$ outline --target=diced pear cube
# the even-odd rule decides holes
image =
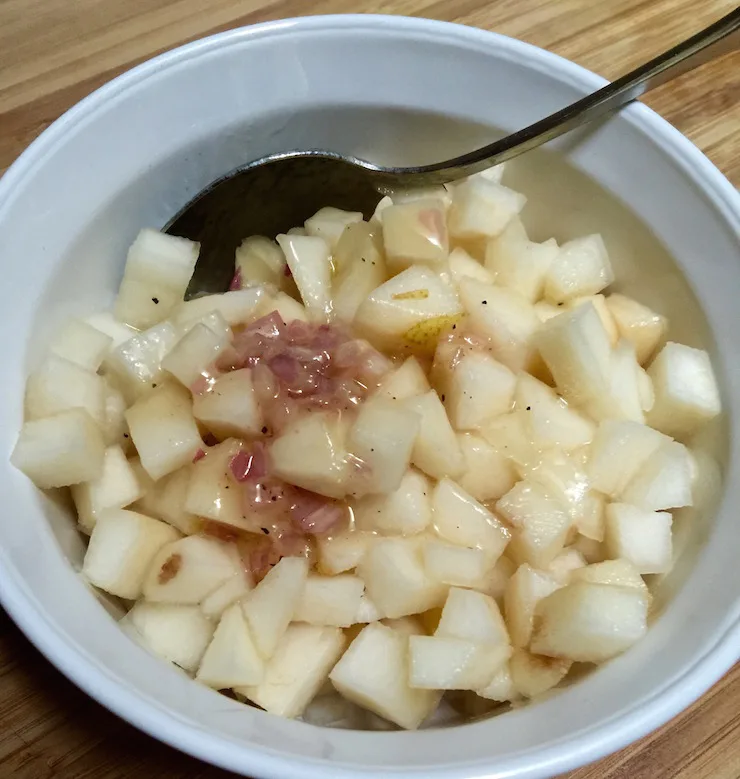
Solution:
[[[231,606],[241,600],[253,589],[253,584],[245,573],[244,575],[230,577],[201,601],[200,607],[205,616],[213,620],[220,619],[225,611]]]
[[[345,430],[338,415],[326,412],[305,415],[294,422],[271,444],[270,452],[275,474],[289,483],[329,497],[341,497],[346,494],[349,469],[345,444]]]
[[[318,568],[321,573],[332,575],[338,574],[356,568],[373,542],[376,537],[374,533],[352,530],[326,537],[317,537],[319,557]]]
[[[152,229],[143,229],[129,249],[123,279],[120,286],[115,306],[115,315],[119,320],[139,329],[145,329],[165,319],[176,305],[182,301],[197,261],[200,245],[185,238],[165,234]]]
[[[431,498],[431,486],[427,477],[411,468],[404,475],[397,490],[387,495],[367,497],[352,506],[357,529],[376,532],[387,535],[413,535],[422,531],[430,525],[432,517]]]
[[[398,490],[407,471],[418,439],[422,416],[412,408],[407,408],[389,399],[377,397],[363,404],[349,433],[349,446],[354,456],[360,459],[367,467],[367,471],[361,474],[361,479],[356,480],[359,492],[390,494]]]
[[[648,510],[656,511],[693,505],[692,489],[693,465],[690,452],[685,446],[676,442],[665,442],[655,451],[628,483],[621,493],[620,498],[623,502],[632,504]]]
[[[481,586],[491,566],[483,550],[467,548],[430,539],[424,542],[423,549],[424,567],[429,578],[442,583],[455,586],[477,588]]]
[[[349,225],[362,222],[363,216],[361,212],[348,211],[332,207],[325,207],[320,209],[311,217],[305,221],[304,225],[308,235],[320,237],[326,241],[333,252],[345,230]]]
[[[113,338],[97,329],[83,320],[77,319],[72,319],[59,331],[51,342],[50,351],[58,357],[69,361],[91,372],[96,372],[100,366],[104,357],[113,344]]]
[[[144,331],[137,333],[107,354],[104,366],[122,380],[124,389],[131,397],[135,397],[160,381],[162,377],[161,363],[167,353],[178,340],[178,331],[170,321],[164,321]]]
[[[520,212],[526,203],[525,196],[493,181],[478,177],[468,179],[455,186],[449,213],[449,228],[451,236],[457,239],[474,239],[495,237],[500,234],[512,218]]]
[[[436,707],[441,695],[436,691],[411,688],[408,683],[408,649],[409,637],[380,623],[371,623],[360,632],[331,672],[329,677],[333,685],[345,698],[406,729],[415,730]]]
[[[590,303],[594,306],[608,335],[611,344],[616,345],[620,339],[620,333],[606,301],[606,297],[602,294],[581,296],[569,300],[566,305],[566,309],[574,309],[585,303]],[[561,313],[562,309],[555,305],[556,312]]]
[[[513,646],[518,647],[527,647],[530,641],[533,627],[535,610],[538,603],[561,586],[552,576],[545,572],[536,570],[526,563],[520,566],[509,580],[505,591],[504,604],[506,622]]]
[[[287,262],[311,321],[326,322],[331,318],[331,261],[329,244],[322,238],[312,235],[286,235],[282,234],[277,236],[277,241],[286,256]]]
[[[216,332],[203,323],[197,323],[175,344],[162,361],[162,368],[172,374],[186,387],[190,388],[229,343],[229,339],[221,332]]]
[[[607,549],[611,557],[624,559],[630,562],[640,574],[668,573],[672,565],[672,516],[666,512],[653,512],[622,503],[612,503],[606,509],[607,532],[606,537]]]
[[[509,659],[510,651],[508,646],[493,647],[479,644],[463,639],[438,636],[412,636],[409,640],[409,658],[410,662],[409,683],[411,687],[436,690],[473,690],[488,685],[496,672]]]
[[[589,565],[599,563],[605,561],[607,557],[605,548],[605,544],[601,541],[589,538],[580,534],[578,534],[570,545],[579,552]]]
[[[269,296],[268,288],[264,286],[254,286],[242,289],[228,291],[224,293],[207,295],[189,300],[181,304],[173,311],[172,319],[181,332],[201,321],[206,316],[217,311],[231,327],[249,322],[255,317],[259,308]]]
[[[539,485],[524,480],[518,483],[496,503],[497,511],[515,527],[509,550],[510,556],[519,564],[527,562],[538,568],[546,568],[563,548],[571,525],[571,520],[565,507],[557,500],[553,498]]]
[[[575,572],[580,569],[587,566],[587,562],[579,550],[571,546],[561,551],[549,565],[546,570],[547,574],[553,578],[559,584],[564,585],[570,583]]]
[[[152,560],[143,583],[142,591],[145,599],[151,602],[198,604],[231,578],[244,578],[245,574],[242,562],[234,546],[209,537],[193,535],[169,543],[160,549]]]
[[[526,698],[537,698],[558,684],[567,674],[571,666],[571,660],[534,655],[524,649],[518,649],[512,656],[508,666],[513,688],[517,693]]]
[[[243,240],[236,250],[235,255],[235,270],[241,281],[241,288],[265,284],[272,284],[279,287],[285,278],[286,259],[284,254],[276,242],[264,236],[254,235]]]
[[[477,690],[477,694],[483,698],[499,702],[514,701],[521,697],[514,687],[510,669],[510,662],[504,664],[494,675],[488,685]]]
[[[653,383],[655,401],[648,418],[648,424],[674,437],[682,438],[693,432],[702,424],[720,413],[721,407],[719,392],[710,360],[706,351],[669,341],[652,362],[647,371]]]
[[[471,278],[483,283],[490,284],[494,283],[494,277],[492,273],[466,251],[459,247],[452,250],[448,259],[448,267],[452,280],[458,285],[463,278]]]
[[[258,650],[264,658],[270,658],[274,653],[279,642],[291,621],[302,598],[308,573],[308,561],[301,557],[285,557],[278,562],[247,597],[243,606],[246,619]]]
[[[584,407],[595,420],[612,419],[628,419],[644,423],[643,400],[641,389],[643,371],[637,362],[633,345],[626,341],[620,341],[612,352],[608,381],[608,389],[602,396],[593,398]]]
[[[577,296],[594,295],[600,292],[614,281],[614,274],[603,239],[598,233],[575,239],[563,244],[548,271],[545,286],[545,296],[550,302],[557,303],[565,302]]]
[[[192,475],[192,466],[188,465],[164,477],[156,482],[153,482],[142,466],[138,458],[131,458],[130,463],[140,484],[144,485],[144,496],[132,507],[136,510],[166,522],[187,535],[198,532],[202,524],[199,518],[185,509],[185,505]]]
[[[516,570],[518,566],[509,558],[503,555],[498,560],[488,575],[486,576],[482,585],[475,588],[494,598],[499,605],[503,606],[505,590],[509,580]]]
[[[485,285],[473,279],[465,278],[460,283],[460,297],[473,329],[489,339],[494,356],[502,363],[514,371],[525,369],[532,363],[533,355],[532,338],[540,326],[540,322],[530,302],[514,291],[493,285]]]
[[[447,258],[449,250],[445,209],[441,202],[435,199],[422,199],[409,202],[394,204],[384,210],[382,224],[384,249],[390,265],[397,269],[406,267],[416,263],[423,264],[438,265]]]
[[[648,596],[635,588],[607,585],[584,582],[576,582],[558,590],[539,603],[531,649],[534,653],[571,660],[577,662],[603,662],[623,652],[643,637],[647,630]]]
[[[581,518],[587,509],[586,502],[590,487],[588,477],[576,453],[566,455],[553,448],[545,452],[537,465],[522,467],[522,474],[528,483],[542,488],[547,496],[565,508],[569,516],[574,523]]]
[[[11,463],[29,477],[38,488],[45,489],[71,485],[100,478],[103,469],[105,446],[100,429],[87,412],[79,408],[74,408],[49,417],[24,423],[10,459]]]
[[[263,681],[265,670],[264,661],[257,651],[240,606],[235,603],[226,609],[217,626],[212,639],[202,658],[195,680],[217,690],[228,689],[240,686],[258,685]]]
[[[124,623],[133,627],[137,639],[153,653],[169,661],[190,672],[196,670],[213,636],[214,624],[206,618],[196,606],[149,603],[145,601],[138,601],[124,619]]]
[[[365,624],[381,620],[384,616],[377,607],[365,593],[360,600],[360,604],[357,612],[354,618],[354,625],[360,625]]]
[[[496,416],[509,412],[512,408],[517,380],[512,371],[485,353],[471,352],[460,357],[453,367],[448,385],[445,404],[452,426],[458,430],[472,430],[479,429]]]
[[[647,586],[638,571],[630,561],[623,559],[616,559],[588,565],[573,572],[572,580],[626,587],[634,587],[647,594]]]
[[[453,482],[444,478],[435,488],[432,497],[434,515],[433,520],[436,531],[443,538],[453,543],[472,548],[479,548],[486,552],[489,562],[494,563],[504,551],[511,537],[510,531],[499,521],[497,517]]]
[[[423,395],[431,389],[425,373],[418,361],[415,357],[408,357],[401,366],[390,373],[383,381],[378,390],[378,396],[385,396],[393,400],[403,400],[409,397]]]
[[[48,417],[73,408],[83,409],[97,422],[102,425],[105,419],[105,403],[106,391],[105,380],[100,376],[72,362],[52,354],[44,362],[41,366],[29,375],[26,386],[25,399],[26,419],[33,420]]]
[[[132,439],[139,454],[143,467],[155,481],[191,462],[203,442],[192,414],[192,402],[188,391],[176,385],[163,385],[137,401],[125,414]]]
[[[359,332],[380,348],[393,351],[411,349],[423,352],[432,352],[443,329],[459,320],[464,313],[454,288],[444,282],[436,272],[423,266],[412,266],[393,277],[372,291],[358,308],[354,323]]]
[[[386,617],[395,618],[420,613],[443,603],[447,592],[446,586],[429,578],[424,569],[419,542],[415,539],[388,538],[378,540],[371,545],[358,565],[357,574],[364,581],[368,597]]]
[[[254,437],[260,435],[263,425],[263,418],[254,391],[251,372],[248,367],[230,372],[218,378],[209,391],[195,396],[193,402],[193,416],[204,425],[216,436],[221,439],[231,437]]]
[[[668,323],[666,318],[634,300],[621,294],[613,293],[606,298],[606,304],[616,324],[620,336],[634,344],[640,365],[645,365],[652,356],[664,338]]]
[[[303,593],[293,617],[295,621],[321,626],[348,627],[355,623],[364,591],[364,582],[356,576],[349,574],[334,576],[326,576],[311,574],[307,579]]]
[[[418,415],[420,423],[417,435],[413,445],[411,460],[413,464],[433,478],[440,479],[446,477],[454,478],[462,473],[464,466],[464,459],[455,434],[443,405],[438,395],[433,389],[423,395],[409,398],[403,402],[403,407]]]
[[[93,529],[83,563],[82,574],[95,586],[113,595],[134,600],[140,595],[148,569],[155,556],[162,547],[178,538],[179,534],[174,528],[162,522],[129,510],[109,510],[100,514]]]
[[[458,480],[460,487],[479,502],[484,502],[498,499],[512,487],[518,478],[515,468],[509,459],[495,449],[481,436],[471,433],[460,433],[457,438],[465,461],[465,466],[462,477]]]
[[[116,445],[106,448],[104,455],[102,472],[98,478],[78,485],[72,485],[71,490],[78,516],[78,521],[85,532],[90,533],[95,524],[97,516],[104,510],[123,508],[133,503],[142,496],[143,490],[134,471],[120,446]]]
[[[434,636],[450,637],[466,639],[487,646],[509,646],[509,637],[505,622],[496,601],[490,596],[480,592],[455,587],[451,587],[443,608],[440,620]]]
[[[539,446],[533,442],[531,433],[527,426],[526,407],[524,412],[517,410],[509,414],[499,417],[482,429],[481,433],[487,442],[500,454],[519,468],[536,465],[541,458],[542,452]]]
[[[352,322],[361,303],[388,278],[385,261],[378,246],[379,241],[369,225],[364,222],[358,222],[347,227],[340,239],[333,257],[335,272],[332,282],[332,305],[335,318],[347,322]]]
[[[344,651],[346,640],[340,628],[296,624],[288,627],[281,639],[273,656],[266,665],[264,679],[254,687],[237,687],[235,691],[244,695],[250,700],[271,714],[289,718],[299,717],[325,683],[330,673]]]

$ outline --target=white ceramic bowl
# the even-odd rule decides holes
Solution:
[[[253,777],[330,778],[369,775],[441,777],[547,777],[601,757],[665,722],[709,687],[737,658],[740,645],[740,567],[737,563],[738,447],[738,291],[740,287],[740,198],[726,180],[685,138],[645,107],[635,105],[609,121],[560,143],[568,164],[552,154],[534,153],[511,166],[510,181],[531,196],[526,215],[533,233],[561,238],[586,231],[603,231],[624,286],[673,315],[675,336],[710,346],[729,412],[709,440],[723,466],[726,486],[718,512],[696,511],[684,516],[685,553],[676,575],[663,584],[658,598],[670,602],[642,643],[586,680],[541,703],[490,720],[438,731],[391,733],[334,731],[274,718],[197,686],[129,641],[73,572],[83,548],[62,505],[38,492],[4,460],[0,470],[0,599],[17,623],[57,667],[108,708],[159,739],[210,762]],[[94,93],[56,122],[22,156],[0,181],[0,245],[5,303],[0,314],[0,339],[4,373],[0,411],[2,451],[9,455],[20,423],[24,377],[55,326],[69,314],[97,310],[112,301],[127,246],[142,225],[160,226],[205,184],[242,162],[280,149],[323,146],[388,162],[427,162],[490,137],[490,127],[514,130],[602,85],[602,79],[558,57],[519,42],[478,30],[415,19],[346,15],[273,23],[225,33],[175,50],[137,68]]]

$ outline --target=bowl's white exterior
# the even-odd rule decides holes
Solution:
[[[441,777],[547,777],[583,764],[622,746],[669,719],[708,688],[740,655],[740,567],[737,563],[738,443],[736,404],[740,391],[737,333],[740,283],[740,197],[718,171],[681,135],[644,106],[635,106],[569,144],[571,162],[635,210],[682,267],[710,326],[730,426],[726,493],[709,538],[686,585],[640,645],[582,683],[549,700],[503,717],[448,730],[411,733],[370,733],[326,730],[267,716],[195,685],[127,640],[76,576],[67,558],[79,562],[81,546],[63,512],[7,464],[0,466],[0,600],[28,636],[55,665],[101,703],[155,737],[207,761],[249,776],[318,779],[372,775]],[[60,119],[29,148],[0,181],[0,236],[5,304],[0,315],[0,348],[4,370],[0,419],[2,451],[9,455],[20,423],[24,375],[42,341],[65,315],[106,305],[116,287],[125,248],[142,224],[160,225],[207,182],[243,161],[285,147],[324,145],[391,161],[404,155],[410,127],[390,129],[349,119],[290,122],[290,114],[324,106],[329,118],[336,107],[396,107],[446,113],[455,118],[513,130],[603,84],[600,78],[555,56],[522,43],[477,30],[415,19],[346,16],[302,19],[236,30],[185,46],[138,67],[90,96]],[[438,157],[442,148],[430,137],[404,159]],[[262,128],[251,135],[240,130],[259,118]],[[668,275],[658,273],[653,286],[672,283]]]

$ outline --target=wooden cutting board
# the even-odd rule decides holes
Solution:
[[[505,33],[561,54],[611,79],[702,28],[734,8],[734,0],[435,0],[131,0],[0,0],[0,172],[4,170],[33,138],[75,102],[122,71],[155,54],[192,39],[237,26],[296,15],[357,12],[394,13],[456,21]],[[21,779],[122,779],[126,777],[214,779],[228,775],[179,754],[136,731],[82,694],[43,658],[0,611],[0,776]],[[569,779],[740,779],[740,669],[739,665],[688,711],[648,738],[597,764],[569,774]],[[697,144],[737,187],[740,183],[740,54],[735,54],[686,76],[648,96],[647,102]]]

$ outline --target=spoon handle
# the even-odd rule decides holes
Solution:
[[[399,174],[412,177],[414,186],[430,185],[444,183],[476,173],[515,157],[558,137],[581,125],[602,117],[638,98],[648,91],[721,55],[740,49],[740,6],[729,14],[697,34],[593,93],[521,130],[482,148],[441,163],[397,170]],[[396,170],[387,168],[383,172],[394,174]]]

